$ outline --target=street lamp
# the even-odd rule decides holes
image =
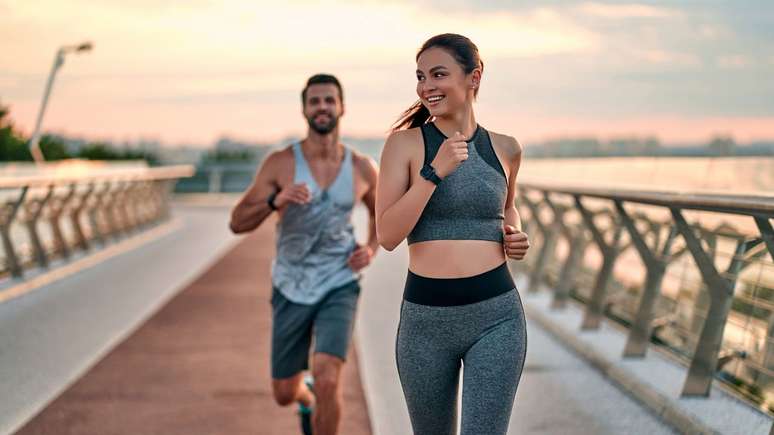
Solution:
[[[53,65],[48,79],[39,111],[36,123],[29,145],[30,151],[35,162],[39,164],[44,162],[45,159],[39,147],[40,133],[40,129],[43,117],[51,90],[56,72],[63,65],[65,54],[72,52],[78,53],[90,51],[94,46],[90,41],[75,45],[70,45],[61,47],[57,50]]]

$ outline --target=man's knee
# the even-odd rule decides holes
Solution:
[[[315,355],[315,360],[313,365],[314,387],[316,396],[330,396],[335,394],[339,387],[341,370],[343,366],[344,361],[339,358],[332,355],[319,353]]]
[[[297,398],[299,386],[299,378],[297,377],[286,379],[276,379],[272,382],[274,401],[281,406],[287,406],[293,404]]]

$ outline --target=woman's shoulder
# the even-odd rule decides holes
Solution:
[[[413,128],[405,129],[391,132],[387,139],[388,142],[393,141],[391,142],[399,143],[407,145],[422,143],[422,135],[420,127],[415,127]]]
[[[503,152],[508,158],[513,159],[521,155],[523,148],[521,144],[512,136],[487,130],[488,131],[493,145]]]
[[[421,149],[423,149],[423,139],[420,127],[416,127],[409,129],[394,131],[389,134],[384,145],[384,152],[399,153],[411,153]]]

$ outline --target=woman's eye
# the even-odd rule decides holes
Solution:
[[[441,77],[444,75],[441,73],[436,73],[435,72],[434,77],[439,78],[437,77]]]
[[[421,81],[425,78],[422,76],[417,76],[417,80],[420,81]]]

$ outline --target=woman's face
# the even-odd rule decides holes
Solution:
[[[417,61],[417,93],[423,105],[428,108],[432,116],[437,117],[453,113],[463,107],[466,102],[473,99],[473,77],[476,71],[470,74],[466,74],[459,63],[445,49],[434,47],[423,51]]]

